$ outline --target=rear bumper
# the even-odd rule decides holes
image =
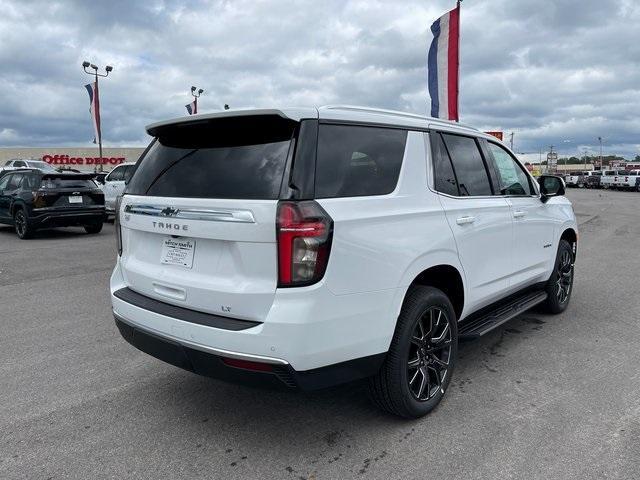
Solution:
[[[261,362],[273,365],[285,366],[295,380],[295,384],[304,389],[318,388],[370,376],[377,372],[388,350],[395,327],[395,317],[391,311],[395,290],[349,295],[334,295],[322,285],[278,291],[267,315],[259,321],[226,318],[227,321],[249,323],[235,329],[221,323],[218,315],[204,313],[205,317],[192,318],[187,309],[188,305],[180,302],[145,297],[152,302],[148,305],[133,298],[124,298],[121,291],[128,289],[118,260],[111,278],[111,299],[114,315],[118,321],[171,343],[219,357]],[[186,369],[199,372],[196,367]],[[190,312],[199,315],[204,312]]]
[[[105,220],[105,211],[103,207],[97,207],[88,209],[45,209],[33,210],[29,218],[29,223],[35,227],[54,227],[84,225]]]
[[[160,334],[135,326],[114,314],[115,322],[123,338],[129,343],[141,351],[177,367],[205,376],[231,382],[259,386],[312,391],[368,377],[376,373],[384,360],[385,354],[380,354],[306,371],[297,371],[285,361],[272,358],[265,358],[234,352],[226,352]],[[258,369],[226,363],[225,359],[241,360],[263,365]]]

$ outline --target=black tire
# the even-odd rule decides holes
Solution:
[[[418,418],[427,414],[438,405],[445,393],[451,379],[457,354],[457,321],[454,309],[448,297],[439,289],[423,286],[413,286],[408,292],[401,311],[387,357],[379,372],[369,379],[369,393],[374,403],[382,409],[392,414],[407,418]],[[426,332],[426,325],[430,325],[430,330]],[[422,339],[415,335],[419,335],[422,331]]]
[[[100,232],[103,227],[103,223],[104,222],[100,221],[87,225],[84,226],[86,233],[91,234],[96,234]]]
[[[29,224],[28,217],[25,211],[21,208],[17,208],[14,212],[13,218],[14,222],[14,226],[17,236],[21,239],[28,239],[32,237],[34,231],[33,227]]]
[[[572,246],[567,240],[560,240],[553,272],[545,287],[548,297],[542,307],[549,313],[558,314],[564,311],[567,307],[569,303],[572,291],[574,275],[574,254]]]

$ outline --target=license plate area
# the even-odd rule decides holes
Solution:
[[[192,268],[195,248],[195,240],[188,238],[174,238],[170,237],[163,240],[161,256],[160,260],[162,264],[175,265],[190,269]]]
[[[83,202],[83,197],[81,196],[69,196],[68,199],[69,204],[82,204]]]

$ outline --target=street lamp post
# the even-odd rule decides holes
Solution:
[[[587,158],[588,150],[589,149],[585,148],[583,149],[584,167],[585,171],[586,170]],[[594,167],[595,169],[595,166]]]
[[[602,143],[603,145],[603,140],[601,136],[598,136],[598,140],[600,145],[600,149],[599,164],[601,169],[602,169],[603,163],[603,148]]]
[[[193,86],[191,88],[191,94],[194,98],[194,105],[195,109],[194,113],[197,113],[197,103],[198,99],[203,92],[205,90],[201,89],[197,89],[197,87]]]
[[[564,170],[567,171],[567,163],[569,160],[569,159],[565,157],[565,160],[564,164],[565,166]],[[569,139],[565,139],[564,138],[563,143],[570,143],[573,141]]]
[[[106,73],[102,74],[98,73],[98,66],[87,61],[83,61],[82,65],[84,72],[90,75],[94,76],[96,85],[96,95],[99,91],[98,86],[98,81],[99,77],[107,77],[114,67],[108,65],[104,68]],[[102,156],[103,158],[102,149],[102,142],[101,129],[98,136],[99,155],[100,161],[98,169],[101,173],[103,171]],[[86,70],[90,67],[93,71]]]

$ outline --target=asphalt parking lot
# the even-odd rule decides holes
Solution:
[[[201,479],[486,478],[561,479],[640,478],[640,258],[636,251],[640,234],[640,194],[628,192],[569,190],[581,226],[575,285],[571,305],[563,315],[549,317],[532,310],[478,341],[461,345],[457,369],[446,399],[430,416],[418,421],[399,420],[381,413],[371,405],[361,384],[349,385],[310,395],[230,385],[185,372],[140,353],[120,338],[110,313],[107,286],[113,259],[113,225],[106,225],[101,235],[86,235],[82,229],[65,229],[39,233],[35,239],[21,242],[9,227],[0,227],[0,479],[35,479],[90,478]]]

